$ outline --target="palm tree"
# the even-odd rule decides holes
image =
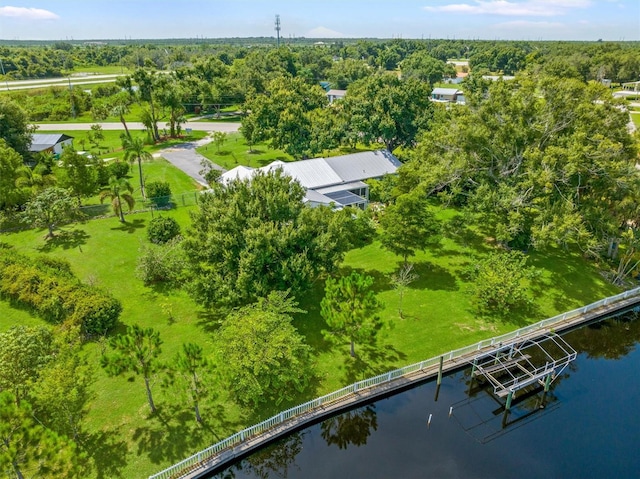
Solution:
[[[149,161],[153,159],[152,155],[144,149],[145,145],[143,139],[139,137],[137,138],[131,138],[123,137],[123,146],[125,150],[125,154],[124,157],[126,161],[132,162],[136,159],[139,167],[140,185],[141,194],[143,198],[146,199],[144,188],[143,174],[141,165],[142,161]]]
[[[132,138],[130,133],[126,121],[125,116],[129,111],[129,106],[125,103],[117,103],[113,105],[111,110],[111,114],[118,117],[123,125],[126,132],[127,138]]]
[[[109,186],[100,192],[100,200],[103,204],[104,199],[109,198],[115,213],[120,218],[120,222],[125,223],[122,201],[124,201],[128,206],[130,211],[132,210],[135,203],[135,201],[132,195],[133,189],[127,180],[124,177],[119,179],[112,175],[109,180]]]
[[[56,184],[56,178],[43,164],[39,164],[32,168],[25,165],[19,168],[18,171],[20,175],[16,180],[16,186],[27,190],[32,194],[36,194],[42,191],[46,188]]]

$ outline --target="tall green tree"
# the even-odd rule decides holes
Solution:
[[[246,406],[269,402],[278,404],[285,400],[292,399],[296,392],[302,392],[308,385],[312,376],[311,350],[302,337],[291,324],[291,313],[299,311],[295,302],[287,297],[285,292],[272,292],[268,297],[234,311],[226,318],[218,332],[216,340],[219,356],[219,370],[225,387],[239,404]]]
[[[253,142],[267,140],[273,148],[281,149],[295,157],[299,158],[308,156],[316,152],[311,149],[312,121],[310,117],[311,112],[327,104],[326,93],[318,86],[310,86],[301,79],[283,76],[269,82],[266,94],[256,94],[246,102],[246,110],[250,112],[242,121],[243,125],[251,125],[244,127],[243,132],[251,131]],[[252,127],[259,124],[259,128]]]
[[[175,139],[180,133],[181,129],[181,125],[185,120],[184,116],[185,110],[184,105],[187,94],[181,81],[173,74],[169,75],[162,75],[158,78],[156,87],[158,102],[165,110],[168,114],[170,132],[170,136]]]
[[[326,322],[329,329],[322,332],[326,338],[333,341],[348,341],[350,345],[350,355],[355,358],[355,342],[372,342],[383,325],[378,314],[383,308],[383,304],[376,296],[372,288],[374,281],[373,277],[353,271],[349,276],[344,276],[339,279],[328,278],[325,285],[325,295],[320,304],[322,317]]]
[[[149,124],[149,129],[153,142],[160,140],[157,123],[158,119],[157,104],[157,88],[159,80],[159,73],[151,69],[137,68],[132,76],[132,80],[139,86],[138,93],[139,98],[149,104],[149,108],[146,112],[146,120],[143,119],[142,121]]]
[[[635,166],[637,155],[636,143],[627,130],[628,116],[604,87],[575,80],[532,76],[509,82],[499,81],[488,86],[486,93],[471,97],[468,108],[449,111],[433,129],[424,135],[411,163],[401,175],[403,182],[412,175],[430,195],[437,195],[448,201],[454,201],[473,213],[494,238],[513,247],[522,248],[577,244],[583,251],[594,253],[606,247],[606,242],[615,237],[630,218],[626,204],[635,202],[640,176]]]
[[[0,138],[0,209],[4,209],[11,208],[24,203],[29,195],[29,189],[19,183],[24,176],[24,164],[23,159],[20,154],[7,144],[5,140]]]
[[[421,191],[417,190],[413,192],[399,196],[394,203],[386,207],[380,220],[382,231],[380,240],[384,248],[402,257],[406,268],[409,256],[413,256],[418,249],[424,251],[430,244],[436,244],[439,240],[440,226],[435,216],[429,209],[427,198]]]
[[[112,176],[109,180],[109,186],[101,191],[100,198],[101,203],[108,198],[110,199],[114,212],[119,218],[120,222],[125,223],[123,206],[123,202],[125,202],[131,211],[135,203],[135,200],[132,195],[133,189],[126,178],[119,178]]]
[[[42,371],[52,360],[55,352],[53,335],[49,329],[42,327],[13,326],[6,331],[0,334],[0,391],[10,391],[18,406],[23,399],[28,397],[32,390],[34,382],[37,381]]]
[[[109,375],[118,376],[130,372],[143,377],[148,402],[152,413],[156,413],[156,409],[151,390],[151,382],[155,373],[163,367],[157,359],[161,352],[161,340],[158,332],[152,328],[142,328],[138,325],[132,325],[127,328],[126,334],[115,336],[108,342],[114,354],[101,356],[101,365]]]
[[[124,137],[123,140],[123,145],[125,152],[124,159],[130,162],[137,161],[139,173],[141,197],[146,198],[145,194],[144,181],[142,167],[142,161],[149,161],[153,160],[153,156],[149,152],[145,150],[144,140],[141,137],[133,138]]]
[[[456,72],[453,66],[433,57],[425,51],[417,51],[412,54],[401,62],[402,79],[414,78],[432,85],[442,80],[444,76],[453,77],[455,78]]]
[[[434,108],[430,100],[431,89],[428,84],[414,78],[400,80],[396,74],[376,74],[351,84],[343,101],[345,109],[350,119],[348,126],[353,133],[352,137],[358,138],[366,144],[382,141],[390,152],[400,146],[414,147],[419,131],[428,129]]]
[[[51,238],[55,237],[54,230],[57,224],[66,220],[72,219],[78,216],[78,212],[76,200],[72,197],[68,190],[56,187],[51,187],[44,190],[26,204],[24,212],[22,214],[22,222],[36,227],[47,228],[48,232],[45,238]]]
[[[76,330],[72,329],[67,331],[59,332],[55,339],[56,356],[44,366],[34,383],[31,399],[35,411],[40,420],[57,433],[71,438],[75,441],[81,439],[82,422],[87,415],[89,402],[93,395],[91,388],[94,380],[94,375],[92,369],[83,354],[80,336]]]
[[[27,115],[23,109],[14,101],[4,94],[0,99],[0,140],[4,140],[6,144],[24,158],[29,157],[29,150],[32,140],[32,135],[36,128],[35,126],[31,125]]]
[[[527,266],[527,256],[517,250],[509,252],[495,252],[483,258],[474,260],[468,268],[468,273],[472,283],[471,291],[475,305],[480,313],[484,313],[504,315],[517,308],[525,308],[532,302],[529,290],[528,283],[536,274],[535,270]]]
[[[118,117],[124,128],[127,137],[131,139],[131,134],[128,128],[127,122],[125,117],[130,111],[129,105],[131,101],[130,96],[125,93],[127,92],[123,92],[115,95],[110,104],[110,113],[114,116]]]
[[[279,169],[267,174],[259,173],[249,181],[233,181],[225,185],[211,184],[211,192],[201,196],[197,210],[191,213],[192,227],[187,231],[183,244],[190,266],[190,289],[195,298],[208,307],[214,306],[231,307],[254,301],[274,290],[291,290],[293,295],[305,291],[321,273],[333,271],[351,245],[350,234],[353,218],[345,214],[334,215],[329,208],[310,208],[303,203],[304,191],[298,182],[293,181]]]
[[[30,405],[25,402],[17,405],[11,394],[7,392],[0,392],[0,469],[12,478],[21,479],[28,477],[83,477],[87,472],[85,455],[79,452],[74,442],[41,425],[33,415]]]
[[[194,409],[196,421],[202,423],[202,418],[200,412],[200,404],[203,399],[210,395],[207,385],[206,378],[210,376],[210,371],[213,367],[211,363],[204,355],[203,350],[199,345],[192,343],[184,343],[181,350],[176,353],[172,365],[168,370],[168,385],[177,385],[186,392],[189,399]]]
[[[76,197],[78,202],[79,207],[82,203],[82,197],[92,196],[98,188],[99,176],[98,168],[102,166],[99,159],[89,156],[81,155],[71,147],[65,147],[60,157],[61,167],[56,170],[56,175],[58,178],[58,182],[61,187],[70,189]]]

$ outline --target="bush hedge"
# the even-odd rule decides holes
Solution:
[[[171,197],[171,191],[170,186],[168,182],[155,181],[146,183],[145,187],[147,196],[151,202],[155,204],[158,207],[162,207],[166,206],[170,203]]]
[[[80,326],[85,335],[105,334],[115,325],[122,310],[120,302],[108,294],[94,287],[83,284],[72,274],[69,264],[63,261],[45,257],[29,258],[18,254],[11,250],[0,248],[0,298],[16,302],[31,309],[46,321],[56,324],[65,322]]]
[[[159,216],[151,220],[147,229],[147,236],[150,242],[157,244],[162,244],[166,243],[181,234],[180,227],[175,218]]]

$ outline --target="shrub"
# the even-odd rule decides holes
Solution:
[[[157,244],[164,244],[176,237],[180,234],[180,227],[176,220],[170,217],[165,217],[161,216],[155,218],[150,221],[147,231],[147,235],[150,242]]]
[[[151,200],[150,201],[160,208],[169,204],[171,199],[171,191],[170,186],[168,182],[161,182],[149,182],[145,185],[147,197]]]
[[[526,266],[527,258],[523,253],[516,251],[508,253],[492,253],[469,267],[468,276],[473,281],[472,292],[476,306],[480,312],[505,315],[515,308],[525,308],[533,302],[528,293],[528,284],[537,274],[535,269]]]
[[[143,246],[140,251],[136,271],[137,277],[143,281],[145,285],[161,282],[176,282],[182,277],[185,261],[185,254],[179,244],[180,238],[176,238],[163,245],[153,245]]]
[[[81,283],[72,273],[67,262],[46,257],[39,257],[34,260],[20,255],[10,250],[0,248],[0,296],[19,303],[30,308],[46,321],[56,324],[67,322],[80,326],[85,335],[104,334],[114,326],[120,315],[122,308],[118,300],[98,289]]]
[[[127,162],[117,161],[108,165],[107,170],[108,168],[109,176],[114,176],[119,179],[125,177],[129,174],[130,168],[129,164]]]

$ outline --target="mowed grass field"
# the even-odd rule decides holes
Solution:
[[[214,143],[210,143],[204,146],[197,148],[197,152],[204,156],[214,163],[228,170],[232,169],[239,165],[257,168],[265,166],[276,160],[287,162],[296,161],[293,157],[281,150],[277,150],[273,149],[265,143],[259,143],[250,146],[243,137],[241,133],[232,133],[227,135],[226,141],[219,147]],[[335,150],[327,150],[313,157],[328,157],[384,148],[384,146],[375,144],[368,146],[358,144],[356,148],[341,147]]]
[[[357,359],[350,358],[348,345],[331,345],[322,338],[324,323],[319,313],[319,303],[323,294],[323,280],[318,280],[313,289],[298,299],[307,313],[297,315],[293,323],[315,350],[314,360],[318,378],[307,392],[289,403],[267,406],[255,411],[243,411],[231,402],[215,378],[210,379],[210,396],[201,406],[204,424],[197,425],[186,398],[172,390],[162,390],[160,376],[154,381],[153,392],[160,413],[150,416],[142,379],[138,377],[109,378],[99,366],[99,359],[106,346],[101,340],[88,342],[83,349],[95,370],[94,392],[85,426],[87,432],[82,445],[95,460],[94,478],[141,478],[158,471],[227,436],[278,411],[369,376],[435,356],[453,349],[499,334],[616,293],[617,289],[604,281],[598,270],[577,253],[561,250],[529,254],[530,263],[542,272],[531,286],[536,307],[505,318],[480,317],[474,311],[464,270],[470,262],[494,249],[493,241],[476,228],[459,225],[437,246],[410,259],[419,278],[409,286],[403,300],[403,318],[398,314],[399,296],[388,277],[399,267],[401,259],[382,249],[379,242],[349,252],[340,268],[344,274],[355,268],[374,277],[376,290],[385,307],[381,314],[387,325],[375,346],[356,345]],[[199,344],[210,358],[215,356],[214,334],[217,327],[211,311],[204,310],[182,290],[159,286],[147,287],[134,275],[139,248],[146,243],[146,228],[152,216],[148,212],[128,215],[124,226],[114,217],[65,226],[57,239],[45,243],[42,229],[0,235],[0,240],[29,255],[44,254],[69,261],[78,278],[108,290],[123,303],[121,323],[114,333],[122,332],[130,323],[157,329],[164,343],[161,359],[169,363],[185,341]],[[17,324],[35,325],[44,323],[26,311],[12,308],[7,302],[0,301],[0,331]],[[167,162],[158,160],[144,165],[146,179],[164,178],[177,185],[188,181]],[[160,214],[174,217],[185,231],[189,226],[192,206],[177,208]],[[435,208],[443,221],[450,220],[457,212]]]

